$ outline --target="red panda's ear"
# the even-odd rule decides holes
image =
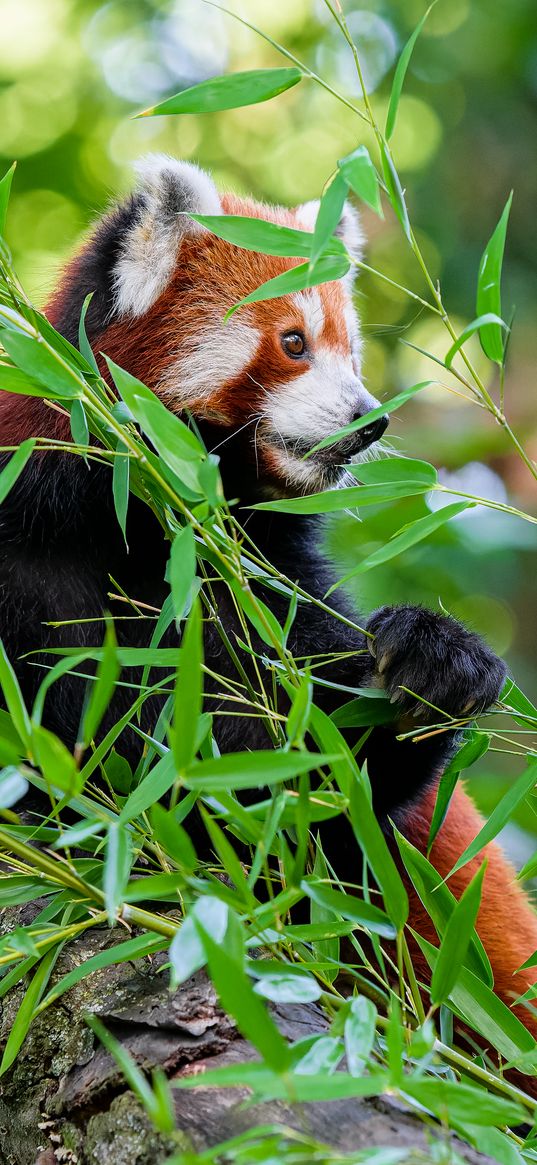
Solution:
[[[334,234],[343,241],[349,253],[353,259],[361,259],[364,247],[364,236],[358,211],[350,202],[346,201],[337,227]],[[313,231],[319,208],[319,200],[312,200],[297,207],[296,216],[304,230]]]
[[[180,244],[185,235],[203,230],[189,215],[193,213],[206,214],[218,214],[222,212],[219,196],[211,177],[194,164],[181,161],[165,155],[152,154],[142,159],[136,166],[139,183],[137,195],[139,211],[120,241],[119,254],[113,272],[114,314],[136,316],[145,314],[166,287],[174,271]]]

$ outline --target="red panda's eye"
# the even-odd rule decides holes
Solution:
[[[293,357],[297,357],[303,355],[306,349],[306,343],[305,338],[302,332],[297,331],[287,333],[282,336],[282,347],[287,354]]]

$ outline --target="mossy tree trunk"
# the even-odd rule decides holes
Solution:
[[[247,1090],[203,1089],[203,1070],[254,1058],[254,1052],[219,1008],[212,985],[201,971],[178,990],[170,992],[163,966],[165,954],[94,971],[36,1018],[15,1064],[0,1081],[0,1165],[56,1165],[57,1161],[82,1165],[158,1165],[181,1146],[199,1151],[257,1124],[276,1123],[294,1127],[343,1152],[382,1146],[415,1148],[420,1161],[430,1159],[431,1141],[437,1134],[390,1099],[351,1100],[301,1105],[293,1109],[280,1101],[244,1108]],[[146,1072],[159,1065],[171,1080],[196,1072],[201,1086],[194,1091],[174,1091],[178,1137],[174,1141],[156,1132],[110,1055],[100,1045],[83,1019],[87,1010],[96,1013]],[[94,928],[64,949],[54,970],[54,980],[123,936],[116,930]],[[273,1012],[283,1033],[292,1041],[325,1029],[326,1021],[316,1004],[278,1006]],[[23,983],[1,1000],[0,1041],[4,1045],[23,996]],[[489,1160],[455,1141],[458,1157],[475,1165]],[[28,908],[5,912],[4,928],[26,921]]]

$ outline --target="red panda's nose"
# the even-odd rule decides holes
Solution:
[[[384,415],[362,429],[358,430],[358,434],[361,438],[361,447],[365,448],[377,441],[382,437],[389,423],[389,417]],[[353,419],[357,421],[364,413],[358,411]]]

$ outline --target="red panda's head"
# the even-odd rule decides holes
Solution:
[[[215,446],[240,433],[240,450],[262,489],[273,493],[309,491],[337,478],[341,464],[377,440],[386,426],[385,418],[304,461],[304,454],[315,444],[379,403],[366,391],[361,378],[361,343],[349,277],[290,295],[242,307],[225,323],[226,309],[260,285],[301,261],[251,252],[222,241],[188,216],[193,213],[247,215],[303,230],[312,230],[318,205],[310,202],[291,211],[219,193],[210,177],[194,165],[154,154],[138,165],[140,184],[134,195],[101,222],[86,247],[70,267],[48,310],[53,323],[71,339],[85,294],[94,291],[86,322],[95,351],[102,351],[147,384],[176,412],[188,408],[198,421],[207,424]],[[353,255],[360,252],[362,238],[356,211],[346,205],[337,231]]]

